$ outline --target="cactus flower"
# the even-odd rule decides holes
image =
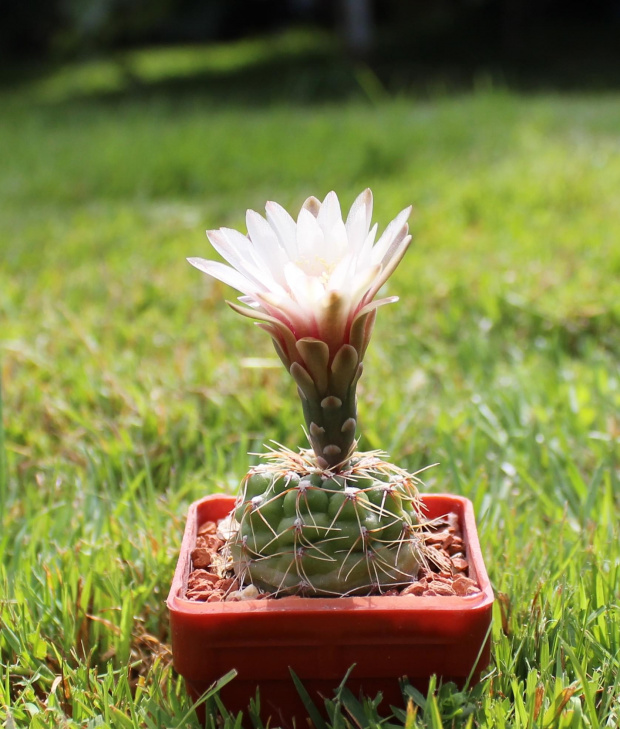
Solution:
[[[347,463],[354,446],[357,421],[355,395],[355,386],[362,371],[362,360],[369,341],[378,306],[396,301],[397,297],[375,299],[376,294],[400,262],[411,240],[406,223],[412,208],[403,209],[376,241],[377,225],[371,226],[373,200],[368,188],[354,201],[345,223],[336,193],[330,192],[322,203],[313,196],[304,201],[296,222],[277,202],[266,203],[266,218],[248,209],[246,217],[248,235],[226,228],[207,232],[214,249],[231,265],[199,258],[188,259],[197,269],[241,291],[240,304],[228,302],[235,311],[253,319],[271,335],[277,352],[298,386],[310,439],[320,466],[337,470]]]

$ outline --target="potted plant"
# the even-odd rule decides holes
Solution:
[[[221,691],[226,707],[243,710],[260,687],[262,713],[284,724],[305,713],[289,672],[294,671],[311,695],[329,695],[354,663],[348,686],[370,693],[382,691],[387,702],[399,703],[398,679],[403,676],[422,688],[432,673],[461,683],[477,678],[489,659],[489,632],[493,595],[480,553],[471,503],[461,497],[418,494],[419,478],[388,462],[381,452],[357,452],[357,384],[378,308],[398,298],[374,298],[404,255],[410,241],[407,222],[411,208],[401,211],[375,243],[377,225],[371,228],[372,196],[368,189],[356,199],[344,223],[336,193],[330,192],[322,203],[312,196],[304,204],[296,221],[277,203],[266,203],[266,219],[251,210],[247,214],[248,236],[226,228],[207,232],[213,246],[231,266],[196,258],[188,259],[195,267],[241,291],[240,304],[228,302],[236,312],[256,320],[271,336],[278,355],[297,385],[311,449],[272,449],[243,479],[238,496],[212,495],[192,505],[169,598],[174,663],[195,698],[232,668],[239,675]],[[203,601],[192,600],[195,585],[203,580]]]

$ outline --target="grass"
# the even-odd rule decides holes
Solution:
[[[493,630],[493,662],[481,685],[467,692],[432,685],[426,698],[406,687],[401,707],[379,709],[369,698],[362,705],[343,689],[329,705],[329,726],[484,727],[608,727],[620,724],[620,531],[619,526],[620,356],[620,95],[526,95],[490,88],[453,96],[388,95],[369,71],[338,66],[347,100],[316,99],[322,71],[304,73],[300,90],[283,71],[283,86],[256,87],[253,68],[295,58],[295,45],[285,39],[277,45],[255,42],[225,48],[142,51],[123,60],[64,67],[2,91],[0,125],[0,358],[4,430],[0,429],[0,721],[7,727],[197,727],[181,683],[170,668],[165,600],[188,502],[210,491],[232,491],[249,466],[247,454],[272,438],[293,447],[303,442],[297,398],[263,334],[222,304],[231,292],[191,270],[183,257],[209,254],[204,228],[243,225],[244,210],[274,198],[293,211],[307,195],[337,190],[346,207],[366,185],[375,191],[376,218],[382,225],[413,200],[415,243],[388,287],[402,301],[381,310],[359,395],[364,448],[384,447],[399,465],[414,469],[439,460],[428,476],[428,490],[462,493],[474,500],[486,562],[498,597]]]

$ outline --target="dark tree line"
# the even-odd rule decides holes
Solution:
[[[386,29],[394,28],[414,35],[423,27],[458,26],[469,18],[478,16],[491,25],[507,53],[517,54],[527,47],[530,34],[541,23],[591,22],[603,24],[620,24],[620,0],[460,0],[0,0],[0,55],[7,57],[63,57],[149,43],[201,42],[230,39],[283,27],[299,22],[309,22],[338,30],[352,51],[370,55],[377,47],[377,37]]]

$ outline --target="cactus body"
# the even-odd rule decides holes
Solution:
[[[355,454],[347,470],[336,474],[316,468],[309,451],[297,459],[289,452],[272,456],[272,463],[256,467],[245,477],[234,514],[239,529],[228,544],[235,571],[242,581],[275,593],[314,595],[336,595],[380,592],[395,585],[409,583],[415,578],[422,560],[422,545],[416,533],[421,514],[415,477],[381,460],[374,454]]]

